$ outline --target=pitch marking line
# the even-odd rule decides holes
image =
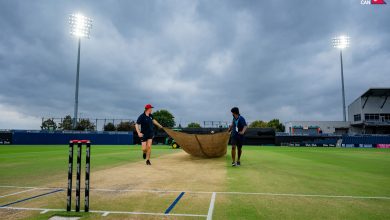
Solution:
[[[215,192],[217,194],[227,194],[250,195],[256,195],[275,196],[298,197],[308,197],[331,198],[339,198],[360,199],[373,199],[390,200],[390,196],[360,196],[338,195],[334,195],[312,194],[300,194],[278,193],[255,192],[225,192],[221,191],[219,192]],[[201,191],[170,190],[138,189],[140,190],[133,189],[135,190],[129,189],[130,190],[122,189],[101,189],[97,188],[95,189],[91,188],[90,191],[123,192],[138,192],[161,193],[175,193],[179,192],[179,193],[183,192],[191,194],[212,194],[213,192]],[[37,187],[31,187],[11,186],[0,186],[1,187],[13,188],[40,189],[64,189],[66,188],[50,187],[43,188]]]
[[[139,215],[143,215],[162,216],[172,216],[191,217],[207,217],[207,215],[189,214],[172,214],[158,213],[138,212],[115,211],[92,210],[91,210],[88,212],[95,213],[100,213],[103,215],[101,216],[106,216],[109,214],[122,214]],[[29,208],[17,207],[13,207],[7,206],[9,207],[0,207],[0,209],[20,210],[37,211],[41,211],[41,213],[44,213],[52,211],[66,211],[66,209],[56,209],[36,208]]]
[[[0,207],[0,209],[4,209],[17,210],[35,211],[43,211],[41,212],[47,211],[45,212],[54,211],[66,211],[66,209],[52,209],[36,208],[31,208],[17,207],[13,207],[10,206],[6,207]]]
[[[183,196],[185,193],[186,192],[181,192],[179,195],[173,202],[166,210],[164,213],[166,214],[170,214],[169,213],[175,206]]]
[[[109,213],[110,212],[105,212],[101,215],[103,216],[107,216]]]
[[[0,186],[0,188],[37,188],[35,187],[20,186],[17,186],[3,185],[5,186]]]
[[[217,193],[224,194],[229,194],[248,195],[256,195],[275,196],[295,197],[308,197],[327,198],[340,198],[359,199],[377,199],[390,200],[390,197],[380,196],[356,196],[336,195],[331,195],[311,194],[298,194],[278,193],[264,193],[258,192],[260,193],[248,192],[219,192]]]
[[[64,189],[66,188],[56,187],[37,187],[21,186],[9,186],[11,185],[1,186],[0,184],[0,188],[11,188],[26,189],[34,189],[43,190],[58,189]]]
[[[56,193],[64,190],[61,189],[57,189],[59,190],[56,190],[49,192],[41,194],[34,196],[19,200],[6,204],[0,206],[0,208],[12,205],[18,203],[26,201],[37,198],[49,195],[55,193]]]
[[[249,195],[255,195],[276,196],[297,197],[309,197],[330,198],[340,198],[361,199],[377,199],[390,200],[390,197],[382,196],[359,196],[337,195],[333,195],[311,194],[298,194],[280,193],[276,193],[254,192],[222,192],[224,191],[218,192],[196,191],[182,191],[172,190],[174,191],[168,190],[125,190],[117,189],[119,190],[113,189],[91,189],[91,191],[120,192],[139,192],[160,193],[170,193],[183,192],[191,194],[214,194],[212,193],[221,194],[228,194]]]
[[[144,189],[146,190],[141,189],[137,190],[137,189],[100,189],[99,188],[93,189],[92,188],[89,190],[93,191],[110,192],[139,192],[156,193],[181,193],[183,192],[193,194],[210,194],[213,192],[202,192],[192,191],[174,190],[157,190],[151,189],[153,190]]]
[[[212,218],[214,207],[216,195],[215,191],[214,193],[213,191],[212,195],[209,208],[207,218],[207,220],[212,220]]]
[[[189,214],[179,214],[167,213],[169,214],[161,213],[157,213],[139,212],[135,212],[117,211],[106,211],[96,210],[92,210],[89,212],[95,213],[99,213],[120,214],[124,214],[141,215],[145,215],[162,216],[174,216],[191,217],[207,217],[207,215]]]
[[[25,190],[9,194],[0,196],[0,198],[2,198],[10,196],[19,194],[35,190],[37,190],[37,188],[33,188],[31,189]]]

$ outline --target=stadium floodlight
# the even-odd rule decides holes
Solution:
[[[79,13],[75,13],[77,14],[71,14],[69,18],[69,22],[71,29],[70,34],[78,38],[78,49],[77,66],[76,83],[75,100],[74,113],[73,124],[73,128],[76,128],[77,121],[78,103],[79,80],[80,58],[81,37],[82,38],[89,38],[90,36],[90,31],[92,27],[92,19],[89,18]]]
[[[332,39],[332,43],[334,48],[338,48],[340,51],[341,72],[342,90],[342,100],[343,116],[343,120],[346,121],[346,114],[345,97],[344,82],[343,69],[343,65],[342,50],[349,47],[350,45],[350,37],[343,35],[342,35]]]
[[[71,27],[71,32],[70,30],[71,35],[82,38],[84,37],[89,38],[90,34],[90,31],[92,27],[92,19],[89,18],[79,13],[75,14],[71,14],[69,18],[69,23]]]
[[[333,47],[341,49],[345,49],[345,48],[349,47],[350,43],[350,37],[342,35],[337,37],[336,37],[332,39],[332,41]]]

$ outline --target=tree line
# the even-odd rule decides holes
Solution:
[[[257,120],[250,123],[248,127],[251,128],[273,128],[278,132],[284,132],[285,128],[285,126],[278,120],[280,119],[273,119],[269,121],[268,122],[260,120]]]
[[[47,119],[42,122],[41,127],[42,130],[73,130],[83,131],[87,130],[88,131],[92,131],[96,129],[95,124],[88,119],[80,119],[77,123],[75,128],[73,129],[73,119],[70,115],[66,115],[61,122],[57,124],[54,120],[55,119]]]
[[[47,119],[42,122],[41,129],[44,130],[69,130],[88,131],[92,131],[96,130],[96,125],[88,119],[81,119],[77,122],[75,130],[73,127],[73,120],[71,116],[67,115],[61,122],[57,124],[53,119]],[[153,113],[154,118],[159,122],[162,126],[170,128],[175,127],[176,123],[173,114],[166,110],[162,109]],[[250,123],[248,127],[251,128],[273,128],[279,132],[283,132],[285,128],[283,124],[277,119],[273,119],[267,122],[261,120],[257,120]],[[104,125],[103,130],[106,131],[135,131],[135,121],[123,121],[116,125],[110,122]],[[192,122],[187,125],[188,128],[201,128],[200,123]]]
[[[96,125],[89,119],[80,119],[77,123],[75,128],[73,130],[73,119],[70,115],[66,115],[60,123],[57,124],[54,120],[50,118],[43,121],[41,125],[41,130],[67,130],[88,131],[96,131]],[[174,117],[169,111],[165,110],[160,110],[153,113],[154,117],[162,126],[171,128],[175,126],[175,122]],[[124,121],[116,124],[110,122],[104,125],[103,130],[106,131],[135,131],[135,121]]]
[[[285,128],[285,126],[278,120],[280,119],[273,119],[269,121],[268,122],[260,120],[257,120],[250,123],[248,127],[251,128],[273,128],[278,132],[284,132]],[[187,125],[188,128],[201,128],[201,126],[200,124],[195,122],[192,122]]]

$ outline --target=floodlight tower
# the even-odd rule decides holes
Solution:
[[[92,27],[92,19],[89,18],[79,13],[75,13],[77,14],[71,14],[69,17],[69,22],[71,29],[70,34],[73,36],[78,38],[78,47],[77,66],[76,83],[75,98],[74,113],[73,124],[73,128],[75,128],[77,123],[78,105],[79,80],[80,58],[80,54],[81,38],[88,38],[89,40],[90,35],[90,31]]]
[[[350,43],[350,37],[342,35],[334,38],[332,40],[333,47],[338,48],[340,51],[341,72],[342,91],[342,102],[343,116],[343,120],[346,121],[346,114],[345,97],[344,82],[343,69],[343,65],[342,50],[349,47]]]

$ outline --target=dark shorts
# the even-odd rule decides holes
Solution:
[[[235,145],[240,148],[242,148],[244,140],[245,139],[241,136],[232,136],[231,139],[231,145]]]
[[[141,142],[145,142],[149,139],[153,139],[154,136],[152,135],[144,135],[144,136],[140,138]]]

